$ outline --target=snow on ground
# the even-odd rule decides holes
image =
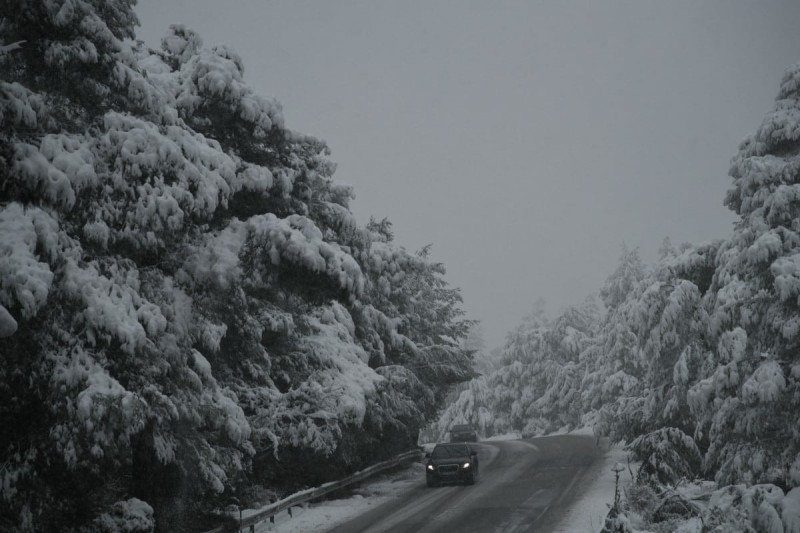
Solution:
[[[522,435],[519,433],[513,432],[509,433],[497,435],[484,439],[484,441],[500,441],[517,440],[522,439]]]
[[[615,488],[615,474],[612,469],[617,463],[624,467],[620,473],[619,485],[621,491],[631,483],[632,479],[631,474],[627,466],[627,453],[620,444],[611,447],[603,459],[601,467],[590,471],[591,477],[585,481],[588,485],[580,498],[573,502],[566,515],[556,528],[555,532],[577,532],[596,533],[602,529],[605,517],[613,503]]]
[[[416,485],[424,484],[424,468],[420,463],[416,462],[398,472],[383,475],[364,483],[360,487],[353,490],[354,494],[348,498],[324,501],[303,507],[293,508],[293,517],[289,517],[288,512],[284,511],[275,517],[275,525],[266,521],[256,525],[256,532],[261,533],[271,532],[278,533],[322,533],[350,519],[360,515],[394,498],[399,494]]]

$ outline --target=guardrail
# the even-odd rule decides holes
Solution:
[[[254,514],[239,520],[239,530],[248,526],[253,533],[256,524],[268,519],[274,519],[275,515],[282,511],[288,510],[291,516],[291,508],[321,497],[335,491],[364,480],[374,475],[423,456],[423,452],[419,450],[412,450],[376,464],[359,471],[346,478],[340,480],[329,482],[318,487],[304,490],[267,506]],[[225,533],[225,525],[205,532],[206,533]]]

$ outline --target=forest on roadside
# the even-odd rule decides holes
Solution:
[[[349,208],[354,191],[332,179],[336,167],[323,140],[288,129],[280,103],[255,93],[245,80],[241,56],[226,46],[204,47],[199,34],[175,25],[154,50],[135,40],[135,0],[3,1],[0,22],[0,428],[0,529],[26,531],[197,531],[219,522],[207,514],[235,497],[245,507],[341,476],[415,446],[418,430],[436,415],[450,386],[473,377],[471,353],[459,344],[472,323],[463,317],[460,292],[446,283],[444,266],[431,260],[427,248],[413,254],[395,241],[388,219],[358,224]]]

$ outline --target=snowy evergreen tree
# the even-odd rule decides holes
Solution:
[[[721,483],[767,482],[789,487],[800,485],[800,435],[797,430],[797,414],[800,409],[800,365],[797,354],[800,347],[800,279],[797,266],[800,259],[800,205],[797,194],[800,188],[800,69],[800,64],[788,70],[782,81],[774,109],[768,113],[758,131],[742,143],[729,171],[734,181],[725,203],[740,216],[732,237],[722,245],[717,257],[717,266],[709,292],[710,318],[709,334],[716,349],[704,368],[702,379],[691,388],[690,399],[703,435],[709,442],[705,466]]]
[[[608,309],[613,310],[626,300],[631,291],[635,289],[637,285],[643,278],[645,274],[645,269],[639,257],[638,249],[635,248],[631,250],[623,245],[619,264],[616,270],[606,281],[600,292],[600,297]]]
[[[680,429],[669,427],[664,427],[640,436],[633,440],[630,446],[634,460],[641,463],[638,473],[639,481],[648,480],[675,485],[683,479],[695,477],[700,468],[701,454],[694,440]]]
[[[257,481],[281,492],[339,474],[409,446],[450,385],[472,376],[470,355],[459,344],[471,325],[462,317],[460,293],[446,284],[444,267],[393,243],[390,232],[358,227],[348,207],[353,191],[332,181],[335,166],[323,141],[286,129],[280,104],[258,95],[245,83],[242,59],[225,45],[205,49],[199,36],[183,26],[173,26],[157,51],[132,41],[136,19],[130,0],[5,1],[0,32],[0,375],[1,525],[25,531],[80,530],[178,531],[198,527],[213,504]]]
[[[630,250],[623,246],[618,266],[605,283],[599,294],[607,310],[601,329],[583,355],[584,371],[581,388],[582,402],[586,413],[604,408],[603,424],[599,431],[603,433],[610,432],[624,407],[634,412],[639,410],[633,403],[637,402],[643,386],[642,381],[645,371],[645,363],[641,358],[637,328],[638,315],[633,303],[641,292],[646,273],[637,249]]]

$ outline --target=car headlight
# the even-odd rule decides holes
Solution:
[[[469,462],[465,462],[462,466],[462,468],[466,469],[470,467],[471,465],[471,463]]]
[[[429,471],[433,471],[434,469],[434,465],[430,464],[427,465],[427,470]]]

